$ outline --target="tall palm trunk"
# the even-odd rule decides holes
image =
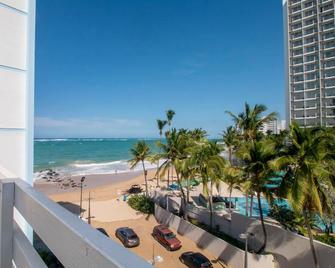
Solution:
[[[148,198],[148,190],[147,175],[147,171],[146,171],[144,162],[142,159],[141,163],[142,162],[143,171],[145,180],[146,195]]]
[[[264,221],[263,213],[262,208],[261,201],[260,192],[257,192],[257,197],[259,210],[261,223],[263,231],[264,238],[263,243],[263,244],[260,249],[259,249],[257,253],[260,253],[264,251],[266,247],[267,243],[267,233]]]
[[[232,149],[229,145],[228,151],[229,157],[229,161],[232,166]]]
[[[189,201],[190,191],[189,178],[187,178],[187,202],[189,205],[190,199]]]
[[[157,170],[156,175],[157,173],[157,179],[156,177],[157,181],[157,187],[159,187],[160,174],[159,171],[159,160],[158,158],[157,165]],[[162,141],[162,134],[160,134],[160,144]]]
[[[167,181],[167,188],[169,188],[170,182],[169,178],[170,168],[168,168]]]
[[[159,159],[157,162],[157,167],[156,171],[157,177],[156,176],[157,183],[156,181],[156,186],[159,187],[159,182],[160,178],[159,171]]]
[[[248,198],[249,200],[248,189],[245,194],[246,202],[245,209],[245,213],[246,217],[248,217],[249,203],[249,202]]]
[[[232,191],[233,189],[234,188],[230,187],[229,192],[229,210],[231,214],[232,210],[231,207],[232,201],[231,202]]]
[[[173,184],[174,174],[174,168],[172,164],[171,169],[171,180]]]
[[[313,235],[311,229],[309,221],[309,216],[306,210],[305,209],[303,213],[305,222],[307,229],[309,238],[311,251],[312,251],[313,259],[315,267],[315,268],[319,268],[319,263],[317,257],[316,251],[314,245]]]
[[[179,174],[176,170],[177,182],[178,183],[182,196],[181,201],[183,218],[186,220],[187,220],[187,209],[186,198],[185,193],[181,184],[180,177],[179,178]]]
[[[213,198],[212,200],[213,192],[213,184],[211,180],[210,184],[210,188],[209,201],[210,217],[210,230],[212,233],[213,229]]]
[[[251,193],[250,202],[250,217],[252,217],[253,213],[253,199],[254,195],[255,194]]]

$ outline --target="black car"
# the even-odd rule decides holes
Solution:
[[[118,228],[115,233],[116,237],[122,242],[125,247],[135,247],[139,245],[140,244],[140,240],[136,233],[130,228],[126,227],[120,227],[122,228]]]
[[[135,184],[133,185],[132,185],[128,191],[129,194],[134,194],[141,193],[142,191],[141,187],[139,186],[141,185]]]
[[[210,260],[200,253],[196,252],[184,252],[179,258],[181,262],[190,268],[212,268],[212,264],[211,264]]]
[[[105,230],[104,228],[96,228],[96,230],[97,230],[108,237],[109,237],[109,236]]]

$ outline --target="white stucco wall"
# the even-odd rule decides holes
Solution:
[[[0,0],[0,173],[7,177],[19,177],[31,183],[33,176],[33,134],[34,102],[34,57],[35,35],[35,0]]]

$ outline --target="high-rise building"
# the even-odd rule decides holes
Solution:
[[[286,129],[286,120],[276,120],[278,119],[271,121],[264,124],[263,125],[260,130],[264,134],[270,133],[269,132],[274,134],[278,134],[282,131]]]
[[[334,12],[335,0],[283,0],[284,21],[285,43],[286,71],[287,119],[288,124],[295,120],[299,125],[308,127],[317,126],[335,126],[335,41]]]

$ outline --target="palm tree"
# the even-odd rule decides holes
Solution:
[[[232,155],[237,145],[238,139],[238,134],[237,130],[233,126],[229,126],[223,133],[223,141],[228,150],[228,158],[231,165],[232,163]]]
[[[168,121],[164,120],[157,119],[157,125],[159,132],[160,138],[160,142],[162,142],[162,138],[163,130],[165,126],[168,123],[166,122]],[[159,186],[159,181],[160,177],[159,175],[161,174],[157,173],[157,186]],[[159,167],[159,159],[157,162],[157,171]]]
[[[264,239],[263,243],[261,247],[258,252],[262,252],[266,248],[267,240],[267,232],[265,227],[262,204],[261,203],[261,194],[264,194],[268,199],[272,199],[272,192],[266,187],[269,182],[269,178],[273,177],[274,171],[270,168],[271,161],[277,157],[277,153],[275,150],[275,143],[271,139],[265,138],[259,141],[255,140],[243,143],[237,152],[237,156],[244,162],[244,168],[246,173],[249,174],[249,186],[251,191],[256,192],[261,223],[263,231]]]
[[[190,203],[190,178],[192,178],[196,177],[196,169],[191,160],[189,157],[187,157],[176,162],[176,169],[180,175],[181,182],[182,181],[186,181],[186,202],[189,203]]]
[[[175,114],[175,111],[174,111],[170,109],[166,111],[167,122],[169,127],[169,131],[171,131],[171,127],[173,118]],[[174,169],[173,165],[170,166],[172,167],[168,170],[168,184],[169,182],[170,174],[170,170],[171,168],[171,174],[172,180],[173,182],[173,169]]]
[[[197,143],[192,147],[190,148],[191,154],[191,159],[190,163],[195,167],[200,178],[201,176],[203,187],[203,191],[206,196],[208,196],[208,200],[210,213],[210,225],[211,231],[213,228],[213,188],[221,178],[222,174],[221,172],[225,165],[225,160],[220,155],[222,148],[215,142],[206,141],[201,143]]]
[[[238,188],[240,187],[243,181],[242,174],[241,170],[239,168],[231,166],[229,163],[225,168],[224,171],[223,181],[228,185],[229,197],[229,210],[231,213],[231,198],[233,189]]]
[[[147,175],[147,171],[145,167],[145,160],[149,157],[151,152],[149,147],[144,141],[140,141],[136,143],[132,149],[131,147],[131,153],[133,158],[129,160],[131,167],[131,169],[135,168],[136,165],[140,163],[142,164],[143,171],[145,180],[146,194],[147,197],[148,195],[148,188]]]
[[[322,200],[327,197],[323,185],[328,185],[333,191],[334,179],[328,168],[329,161],[333,161],[333,156],[329,157],[333,152],[329,149],[329,143],[334,141],[333,137],[331,138],[324,129],[320,128],[307,129],[305,128],[300,128],[298,124],[294,122],[290,128],[288,145],[283,155],[272,162],[273,167],[279,170],[286,170],[286,174],[283,179],[279,193],[287,197],[291,205],[296,212],[303,215],[309,239],[315,267],[318,268],[319,264],[315,250],[311,228],[312,219],[316,212],[321,215],[325,212]]]
[[[181,173],[180,169],[183,161],[187,159],[187,150],[189,142],[188,136],[186,135],[184,131],[178,131],[173,128],[172,130],[166,133],[166,143],[158,143],[161,152],[156,156],[159,160],[160,159],[164,160],[160,166],[158,172],[164,174],[173,166],[176,170],[177,182],[181,192],[182,196],[182,211],[185,212],[186,204],[186,196],[184,190],[182,186],[181,179],[182,179],[180,175]]]
[[[266,105],[258,104],[251,108],[249,104],[245,103],[244,111],[236,115],[229,111],[226,111],[232,118],[237,128],[243,136],[244,140],[253,140],[259,137],[261,127],[266,123],[277,119],[277,113],[273,112],[267,115],[262,115],[267,109]]]
[[[175,114],[175,113],[174,111],[170,109],[171,110],[167,110],[166,112],[167,122],[170,129],[171,127],[172,121]]]
[[[237,129],[241,134],[244,142],[260,139],[263,135],[261,134],[260,130],[264,124],[271,121],[276,120],[277,116],[277,113],[273,112],[264,116],[264,112],[266,112],[267,108],[266,106],[261,104],[257,104],[252,107],[247,103],[245,102],[244,111],[236,115],[229,111],[226,111],[232,118],[234,122]],[[248,208],[249,191],[246,191],[246,215]],[[250,212],[252,212],[253,204],[253,198],[254,194],[251,190],[251,197]],[[248,181],[248,174],[245,174]]]
[[[197,128],[192,130],[187,131],[187,133],[190,137],[190,139],[193,139],[195,141],[201,141],[205,139],[207,135],[207,132],[201,128]]]

